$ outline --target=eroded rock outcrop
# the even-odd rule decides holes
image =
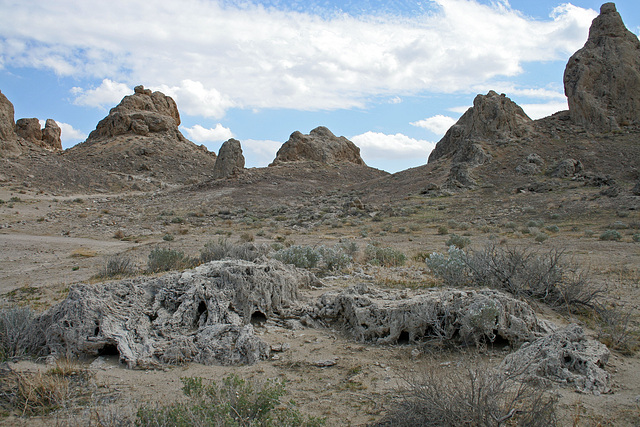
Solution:
[[[0,92],[0,157],[11,157],[19,155],[21,152],[20,148],[16,141],[17,137],[15,132],[14,111],[13,104],[7,99],[5,95]]]
[[[609,374],[603,369],[608,360],[610,353],[606,346],[595,340],[588,339],[580,326],[573,324],[567,327],[539,339],[531,343],[524,344],[520,349],[506,357],[500,366],[500,370],[519,377],[524,380],[537,382],[545,385],[553,383],[575,387],[580,392],[599,394],[609,392]]]
[[[311,274],[273,260],[252,262],[235,260],[212,262],[184,272],[174,272],[153,278],[145,277],[93,285],[75,285],[66,299],[43,314],[39,320],[39,328],[43,334],[41,338],[45,350],[56,357],[93,356],[117,351],[122,361],[132,368],[143,368],[165,363],[180,363],[194,361],[206,364],[251,364],[269,355],[269,346],[253,333],[252,319],[264,320],[283,313],[298,300],[298,287],[312,284],[317,279]]]
[[[44,128],[41,128],[40,121],[36,118],[22,118],[16,121],[15,131],[18,136],[35,145],[51,151],[62,151],[61,134],[61,130],[57,123],[52,119],[47,119]]]
[[[564,75],[565,94],[568,98],[570,114],[573,121],[588,128],[601,131],[617,130],[621,125],[640,124],[640,42],[637,36],[626,28],[620,15],[617,11],[614,3],[605,3],[601,8],[599,16],[593,20],[586,44],[569,59]]]
[[[213,169],[213,178],[216,179],[228,178],[239,173],[244,169],[245,163],[245,158],[244,158],[240,142],[232,138],[223,143],[219,151],[217,159]]]
[[[134,87],[134,94],[127,96],[115,107],[110,110],[109,115],[99,122],[95,130],[90,133],[88,140],[112,137],[123,134],[146,135],[153,133],[168,133],[180,139],[185,139],[177,128],[181,123],[177,105],[172,98],[158,91],[154,92],[141,86]]]
[[[531,120],[520,107],[503,94],[491,91],[486,95],[479,95],[475,97],[473,107],[469,108],[457,122],[452,126],[438,143],[429,156],[428,163],[434,162],[440,159],[451,159],[451,169],[443,188],[449,190],[459,188],[469,188],[475,185],[471,172],[474,168],[491,160],[491,156],[486,149],[489,145],[501,144],[525,136],[530,130],[530,124]]]
[[[276,157],[271,165],[276,165],[288,162],[303,161],[313,161],[328,164],[334,164],[342,162],[348,162],[360,165],[366,165],[360,156],[360,150],[353,142],[342,136],[337,138],[330,130],[325,127],[317,127],[311,131],[309,135],[305,135],[298,131],[294,132],[278,151]]]
[[[416,342],[433,339],[451,340],[474,344],[493,342],[498,338],[515,345],[538,338],[552,330],[548,324],[539,320],[528,304],[496,290],[467,290],[445,289],[433,290],[411,297],[400,292],[386,292],[360,285],[342,291],[329,292],[323,295],[312,309],[309,315],[313,319],[342,328],[347,333],[357,340],[378,343]]]

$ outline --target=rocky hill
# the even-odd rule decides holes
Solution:
[[[65,154],[69,159],[82,164],[89,164],[93,167],[109,172],[177,184],[194,183],[211,176],[215,163],[216,157],[215,153],[211,153],[203,146],[198,146],[187,140],[179,131],[180,117],[175,100],[159,92],[152,92],[142,86],[137,86],[133,95],[126,96],[117,106],[111,109],[107,117],[99,122],[86,141],[68,150]]]

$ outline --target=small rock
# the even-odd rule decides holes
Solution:
[[[337,358],[334,359],[320,360],[313,362],[314,365],[318,367],[329,367],[333,366],[337,364]]]

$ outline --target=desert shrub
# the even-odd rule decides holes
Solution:
[[[626,355],[634,355],[640,347],[640,343],[638,333],[633,327],[632,323],[633,319],[632,314],[632,310],[621,307],[612,307],[598,306],[595,313],[596,323],[597,339],[612,349],[617,350]]]
[[[469,278],[469,272],[466,263],[466,253],[455,246],[450,246],[448,250],[447,256],[438,252],[431,253],[425,261],[428,267],[436,277],[441,278],[448,286],[459,287],[468,284]]]
[[[98,274],[98,278],[123,277],[136,275],[136,267],[134,261],[130,257],[123,255],[117,255],[108,257],[104,266]]]
[[[254,235],[251,233],[245,232],[247,233],[242,233],[240,236],[240,241],[246,243],[253,242],[255,239]]]
[[[513,230],[517,229],[517,224],[515,223],[516,222],[510,221],[505,224],[505,228],[507,228]]]
[[[251,242],[233,243],[223,238],[219,238],[217,242],[213,241],[206,243],[200,254],[200,262],[207,262],[229,258],[232,259],[240,259],[249,261],[253,261],[262,256],[268,254],[270,248],[266,245],[257,245]]]
[[[468,360],[465,364],[469,368],[431,366],[424,374],[405,377],[405,387],[398,392],[398,399],[385,417],[375,425],[380,426],[500,426],[506,425],[553,426],[557,424],[556,412],[557,396],[530,383],[520,383],[514,379],[515,375],[504,374],[474,360]]]
[[[323,269],[330,271],[339,271],[345,269],[352,261],[352,257],[347,254],[342,248],[343,247],[339,244],[332,248],[324,246],[319,247],[319,251],[321,255],[322,259]]]
[[[450,235],[450,237],[445,243],[448,247],[453,246],[462,249],[470,244],[470,240],[468,237],[464,237],[454,233]]]
[[[547,240],[549,236],[545,233],[544,232],[540,232],[536,234],[535,239],[536,242],[541,243]]]
[[[346,241],[342,241],[337,245],[336,246],[342,250],[345,253],[352,258],[358,253],[359,249],[359,248],[355,240],[348,240]]]
[[[195,261],[187,256],[181,251],[163,248],[155,248],[150,252],[148,259],[147,270],[152,273],[166,271],[184,269],[193,267],[196,263]]]
[[[322,257],[321,252],[316,248],[309,246],[294,245],[287,248],[278,250],[273,256],[276,259],[286,264],[291,264],[299,268],[316,268]]]
[[[447,235],[448,233],[448,229],[446,226],[442,225],[437,228],[437,234],[442,235]]]
[[[0,362],[8,359],[32,355],[36,356],[40,354],[42,349],[41,345],[43,338],[36,320],[35,312],[30,307],[9,307],[0,309]]]
[[[283,383],[275,381],[253,382],[242,379],[235,375],[224,377],[220,385],[212,381],[208,382],[198,377],[182,378],[183,386],[182,391],[188,399],[185,403],[175,403],[171,405],[158,407],[143,407],[138,410],[136,424],[140,426],[191,426],[195,425],[204,426],[319,426],[324,425],[324,420],[305,416],[296,409],[293,402],[283,406],[280,401],[286,390]]]
[[[610,224],[609,228],[614,230],[627,229],[629,228],[629,225],[623,222],[619,221],[615,221],[614,223]]]
[[[404,265],[406,259],[406,255],[400,251],[394,249],[390,247],[381,247],[370,244],[368,244],[365,250],[365,262],[375,265],[379,265],[387,267],[395,267]]]
[[[637,234],[633,234],[632,239],[635,242],[640,242],[640,233],[635,233]]]
[[[552,225],[545,227],[545,229],[550,232],[555,233],[559,232],[559,227],[556,225]]]
[[[585,238],[586,237],[594,237],[592,236],[596,233],[592,230],[588,229],[584,231]]]
[[[174,240],[174,236],[171,234],[168,233],[164,235],[163,238],[164,241],[172,241]]]
[[[618,231],[610,229],[602,233],[599,237],[600,240],[605,241],[618,241],[622,238],[621,234]]]
[[[34,374],[26,373],[20,373],[9,370],[2,373],[3,392],[0,398],[0,402],[5,409],[20,415],[44,415],[62,407],[71,396],[70,383],[68,379],[57,375],[52,375],[40,372]]]

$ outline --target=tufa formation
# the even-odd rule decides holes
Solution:
[[[288,141],[284,143],[277,153],[274,161],[270,166],[278,165],[289,162],[302,161],[312,161],[330,165],[343,162],[348,162],[360,165],[366,166],[360,155],[360,150],[353,142],[342,136],[337,138],[328,128],[320,126],[312,130],[309,135],[305,135],[298,131],[292,133]]]
[[[636,125],[640,123],[640,42],[636,36],[626,28],[616,8],[614,3],[605,3],[601,8],[600,15],[593,21],[586,44],[570,58],[565,70],[564,77],[565,94],[568,98],[570,114],[573,121],[590,129],[604,132],[619,130],[621,126]]]
[[[213,169],[213,179],[221,179],[230,177],[239,174],[244,169],[245,163],[245,159],[243,155],[240,142],[232,138],[223,143],[219,151],[217,159]]]
[[[39,120],[36,118],[22,118],[17,121],[15,127],[15,131],[18,136],[38,146],[51,151],[62,151],[61,134],[61,129],[53,119],[47,119],[44,128],[41,128]]]

